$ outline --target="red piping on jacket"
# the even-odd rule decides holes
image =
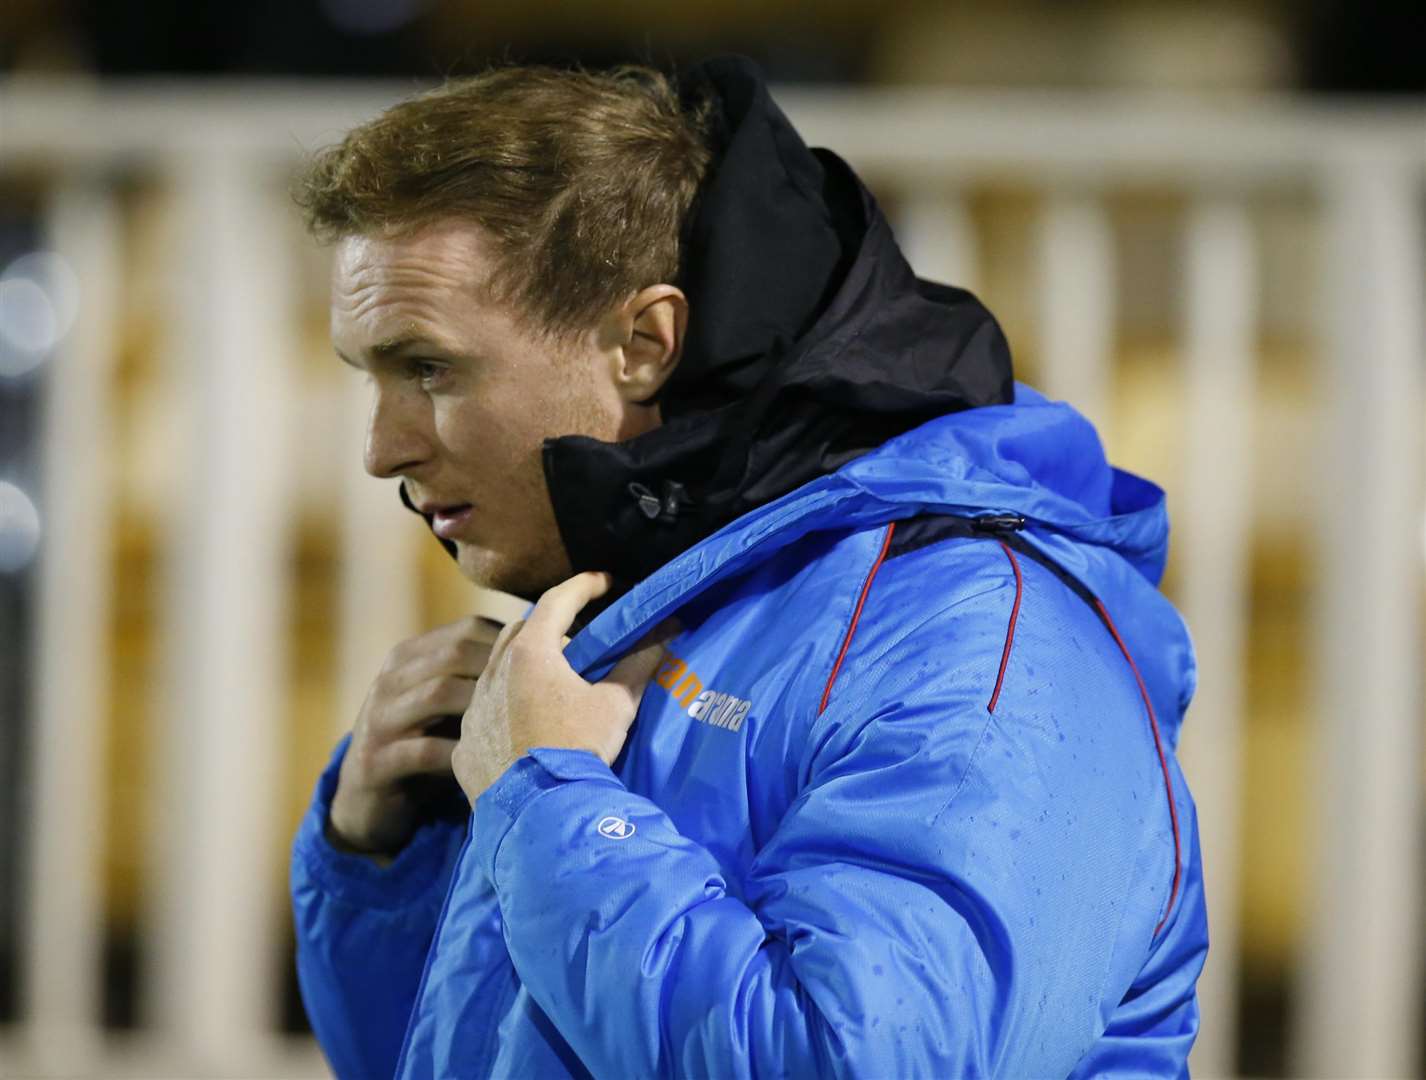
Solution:
[[[824,690],[818,710],[818,716],[826,709],[832,688],[849,648],[861,615],[864,604],[873,581],[889,550],[895,527],[895,522],[888,524],[881,548],[865,579],[839,653]]]
[[[1174,843],[1174,871],[1169,898],[1163,916],[1153,931],[1156,937],[1168,920],[1179,892],[1181,877],[1181,836],[1171,778],[1153,705],[1141,673],[1103,603],[1096,597],[1092,597],[1094,606],[1130,667],[1147,711],[1156,752],[1165,784]],[[850,646],[872,583],[889,550],[895,527],[894,522],[888,525],[881,548],[865,579],[837,658],[824,690],[818,711],[819,716],[827,706],[831,691]],[[1017,559],[1011,547],[1003,541],[998,541],[1010,561],[1016,582],[1016,595],[1012,607],[995,687],[987,706],[987,711],[993,713],[1001,691],[1013,644],[1023,593],[1023,576]]]
[[[1179,825],[1171,779],[1153,707],[1143,679],[1137,666],[1103,604],[1096,597],[1095,604],[1101,616],[1132,670],[1148,713],[1155,746],[1166,788],[1174,842],[1174,873],[1170,896],[1163,917],[1154,930],[1155,937],[1166,923],[1172,910],[1180,885],[1181,842]]]
[[[1006,637],[995,686],[987,707],[988,712],[993,713],[1002,689],[1003,682],[1012,648],[1023,592],[1023,578],[1018,562],[1011,548],[1004,541],[998,541],[1009,559],[1014,573],[1016,584],[1016,592],[1008,625]]]

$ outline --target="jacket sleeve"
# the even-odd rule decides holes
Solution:
[[[299,984],[311,1025],[336,1075],[346,1080],[392,1076],[449,880],[467,829],[438,819],[423,825],[391,864],[383,868],[360,856],[338,851],[325,839],[324,828],[348,740],[344,737],[318,783],[315,796],[295,838],[290,866]]]
[[[982,603],[935,614],[898,640],[877,646],[844,669],[831,707],[811,726],[800,763],[801,791],[742,881],[733,881],[651,801],[629,792],[599,759],[580,751],[539,749],[517,763],[477,803],[475,841],[465,857],[479,859],[498,895],[510,957],[529,991],[594,1075],[785,1076],[1067,1076],[1094,1042],[1152,946],[1174,869],[1165,807],[1154,810],[1152,746],[1129,674],[1089,652],[1055,673],[1070,684],[1057,705],[1034,696],[1036,667],[1058,663],[1050,642],[1026,630],[1012,657],[996,712],[986,706],[1002,653],[1008,604]]]

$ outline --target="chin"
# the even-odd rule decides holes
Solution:
[[[542,593],[572,575],[567,559],[560,551],[560,560],[565,566],[551,565],[551,559],[529,560],[513,558],[505,553],[465,543],[457,542],[457,562],[462,574],[476,586],[509,594],[531,602],[537,601]]]

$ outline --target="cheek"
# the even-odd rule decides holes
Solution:
[[[496,467],[510,473],[543,475],[540,460],[545,439],[578,434],[610,439],[608,419],[600,405],[584,395],[567,392],[554,399],[527,392],[484,396],[478,405],[469,399],[438,404],[435,419],[439,441],[461,465],[486,471]]]
[[[458,465],[487,468],[496,463],[508,461],[509,449],[519,440],[519,432],[511,426],[508,416],[486,403],[478,404],[468,399],[444,401],[437,399],[434,418],[438,440]]]

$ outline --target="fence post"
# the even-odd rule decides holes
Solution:
[[[898,203],[895,229],[898,241],[910,265],[919,277],[975,291],[978,269],[978,248],[973,220],[960,192],[907,193]]]
[[[237,1071],[265,1050],[275,1028],[276,944],[281,887],[279,726],[285,713],[286,598],[289,587],[288,522],[297,451],[289,424],[295,372],[292,258],[277,173],[264,168],[263,159],[225,147],[217,130],[212,141],[188,148],[173,163],[179,247],[173,254],[171,379],[180,389],[186,437],[168,524],[171,549],[165,648],[170,706],[161,739],[163,789],[156,831],[162,842],[158,904],[154,912],[156,1005],[158,1025],[191,1055],[195,1068]]]
[[[113,195],[96,182],[80,180],[62,186],[48,202],[48,241],[78,275],[80,308],[72,330],[49,362],[43,432],[43,542],[39,572],[37,689],[31,743],[32,791],[28,851],[24,1012],[34,1059],[64,1071],[89,1072],[100,1050],[103,927],[102,854],[105,837],[103,768],[109,724],[109,641],[112,541],[110,385],[119,335],[119,285],[122,275],[120,213]]]
[[[1320,306],[1326,319],[1323,361],[1325,420],[1322,461],[1306,481],[1317,495],[1316,530],[1320,547],[1316,656],[1319,707],[1314,795],[1319,839],[1293,1049],[1293,1070],[1303,1076],[1386,1077],[1411,1075],[1419,1064],[1423,853],[1421,646],[1423,483],[1423,265],[1420,173],[1407,162],[1366,141],[1345,144],[1326,179],[1325,266]]]
[[[1193,1072],[1208,1077],[1226,1077],[1235,1073],[1239,927],[1239,832],[1242,720],[1250,584],[1249,576],[1252,518],[1252,421],[1254,408],[1258,280],[1251,218],[1243,202],[1206,197],[1189,210],[1186,235],[1186,439],[1182,498],[1175,516],[1176,542],[1183,569],[1182,605],[1195,645],[1200,680],[1182,737],[1181,758],[1197,807],[1210,926],[1210,952],[1199,985],[1201,1024],[1193,1055]]]
[[[1046,203],[1040,234],[1040,320],[1039,337],[1043,389],[1052,397],[1068,400],[1106,436],[1111,418],[1111,394],[1116,311],[1113,239],[1108,214],[1100,201],[1087,194],[1069,191],[1052,193]]]

